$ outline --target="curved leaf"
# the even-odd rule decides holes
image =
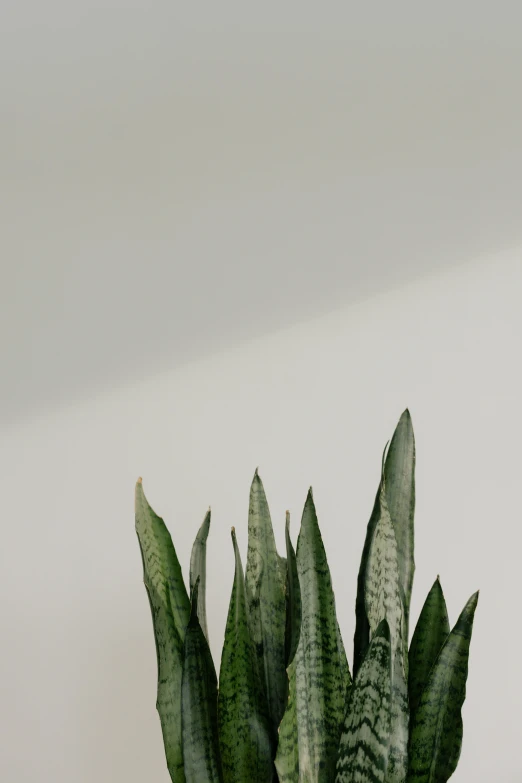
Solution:
[[[139,478],[135,491],[135,522],[143,566],[143,577],[152,614],[157,660],[157,696],[156,705],[161,723],[167,766],[173,783],[184,783],[181,725],[181,689],[184,635],[190,612],[190,604],[179,564],[170,535],[162,519],[152,510],[145,497],[141,480]]]
[[[260,675],[267,701],[273,740],[277,739],[277,731],[285,708],[287,692],[287,678],[285,666],[285,643],[286,609],[285,589],[286,567],[284,560],[277,553],[270,514],[262,482],[256,469],[250,492],[248,531],[248,548],[245,578],[249,613],[250,634],[257,650]]]
[[[394,432],[386,458],[384,472],[387,504],[394,528],[397,544],[398,556],[399,578],[404,597],[404,636],[408,641],[409,612],[415,566],[414,559],[414,522],[415,500],[415,441],[410,413],[407,408],[403,413]]]
[[[221,783],[222,779],[217,729],[217,679],[208,643],[202,630],[197,616],[198,594],[198,581],[196,581],[192,596],[192,607],[189,622],[185,633],[182,684],[182,729],[184,768],[187,783]]]
[[[232,527],[232,537],[235,556],[235,575],[229,607],[220,671],[218,703],[218,723],[224,783],[268,783],[272,781],[273,767],[268,716],[259,678],[256,653],[251,640],[248,626],[246,593],[242,566],[234,529]]]
[[[211,512],[209,508],[196,536],[191,552],[190,569],[190,592],[192,593],[197,580],[199,577],[198,604],[197,609],[199,622],[207,640],[209,641],[206,612],[206,544],[210,526]]]
[[[292,661],[295,655],[299,639],[301,623],[301,595],[297,567],[296,557],[290,536],[290,515],[288,511],[286,513],[286,520],[285,535],[287,556],[286,561],[287,572],[286,579],[286,623],[285,646],[285,663],[287,668]]]
[[[427,597],[419,617],[412,639],[409,652],[409,698],[411,718],[417,708],[423,688],[426,684],[430,671],[450,631],[447,608],[438,576]]]
[[[302,611],[301,632],[294,660],[289,668],[290,690],[288,707],[282,723],[276,765],[281,781],[296,781],[296,755],[300,783],[330,783],[334,777],[339,738],[345,711],[346,682],[350,680],[346,659],[341,656],[334,596],[328,564],[319,528],[311,489],[304,508],[298,541],[296,558],[301,591]],[[297,726],[297,753],[291,734]]]
[[[478,591],[470,598],[440,652],[432,668],[426,685],[423,691],[412,723],[410,743],[410,761],[408,783],[446,783],[456,768],[461,752],[463,728],[461,710],[465,698],[469,651],[475,611],[478,600]]]
[[[384,783],[388,758],[388,747],[390,730],[391,686],[391,658],[390,633],[387,621],[383,619],[375,631],[355,683],[351,690],[348,710],[341,735],[337,765],[336,783]]]
[[[407,645],[404,636],[404,621],[403,604],[399,579],[397,545],[393,526],[387,506],[384,483],[380,498],[380,516],[376,525],[368,557],[364,596],[371,638],[381,621],[386,618],[389,625],[392,656],[392,720],[388,766],[386,778],[387,783],[404,783],[407,775],[408,763],[408,732],[409,718],[407,678],[408,672]]]

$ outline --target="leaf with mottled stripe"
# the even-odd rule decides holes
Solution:
[[[388,759],[388,750],[390,730],[391,686],[391,660],[390,633],[387,621],[383,619],[375,631],[354,685],[351,690],[348,710],[341,735],[337,765],[336,783],[384,783]]]
[[[287,678],[285,666],[286,606],[285,592],[286,563],[277,553],[270,514],[266,497],[262,482],[256,469],[250,492],[248,528],[248,547],[245,577],[249,614],[250,632],[257,651],[260,675],[267,701],[273,740],[277,739],[277,731],[285,710],[287,691]]]
[[[302,611],[301,632],[294,660],[289,668],[290,688],[288,707],[282,723],[276,765],[282,783],[297,780],[301,783],[331,783],[334,777],[339,739],[345,712],[346,683],[351,679],[340,649],[334,596],[330,574],[311,490],[305,504],[297,546],[296,558],[301,592]],[[297,726],[297,753],[292,735]]]
[[[251,640],[248,626],[246,593],[242,566],[234,529],[231,530],[235,557],[235,575],[229,607],[220,671],[218,703],[218,723],[224,783],[271,783],[273,774],[272,750],[266,704],[261,690],[255,649]]]
[[[288,667],[288,697],[287,706],[279,730],[277,752],[275,763],[280,783],[299,783],[299,759],[296,690],[296,660],[295,655]]]
[[[412,719],[419,702],[422,691],[427,681],[431,668],[450,632],[447,608],[438,576],[427,596],[421,612],[411,641],[409,653],[409,692],[410,714]]]
[[[211,512],[209,508],[196,536],[192,549],[190,564],[190,592],[192,593],[195,583],[199,577],[198,603],[197,610],[199,622],[207,640],[209,641],[206,612],[206,544],[210,526]]]
[[[157,658],[157,696],[156,705],[161,723],[167,766],[173,783],[184,783],[181,725],[181,689],[184,633],[190,614],[190,604],[182,576],[181,568],[168,531],[163,521],[149,505],[144,494],[141,479],[138,479],[135,492],[135,523],[143,565],[143,577],[149,600],[152,616]]]
[[[371,639],[382,619],[386,618],[389,625],[392,656],[392,723],[388,766],[386,783],[405,783],[408,761],[407,755],[409,718],[407,678],[408,674],[407,644],[404,638],[404,621],[403,604],[399,579],[397,545],[393,526],[386,502],[385,486],[383,483],[380,498],[380,515],[375,528],[368,557],[364,594]]]
[[[414,522],[415,500],[415,442],[410,412],[406,409],[403,413],[394,432],[386,457],[384,471],[387,504],[394,528],[397,543],[399,576],[404,598],[404,636],[408,640],[409,613],[415,565],[414,560]]]
[[[456,768],[461,752],[463,729],[461,710],[466,694],[466,683],[468,672],[468,658],[475,611],[478,600],[478,592],[471,596],[440,652],[432,668],[426,685],[423,691],[412,723],[410,743],[410,762],[408,783],[446,783]]]
[[[352,678],[350,672],[349,665],[338,621],[336,622],[337,628],[336,632],[339,658],[341,685],[343,692],[346,696],[352,684]]]
[[[221,783],[222,779],[217,728],[217,678],[208,644],[199,622],[197,613],[199,580],[196,580],[192,596],[192,605],[190,619],[185,633],[182,684],[182,734],[185,778],[188,783]]]
[[[297,567],[296,557],[290,536],[290,515],[287,510],[286,515],[285,535],[287,556],[286,561],[287,574],[286,579],[286,625],[285,648],[285,664],[288,667],[294,658],[299,639],[301,623],[301,595]]]
[[[354,679],[356,678],[360,666],[365,656],[370,640],[370,628],[366,612],[365,595],[365,589],[367,566],[371,543],[373,539],[375,528],[381,515],[381,506],[380,501],[382,492],[384,464],[385,455],[388,444],[386,444],[382,459],[381,478],[376,495],[372,512],[367,527],[358,576],[356,602],[355,612],[356,616],[356,625],[354,637],[353,672]]]

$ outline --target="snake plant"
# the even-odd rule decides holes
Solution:
[[[147,502],[140,478],[135,491],[136,527],[142,558],[144,581],[151,608],[157,657],[157,709],[160,717],[168,770],[173,783],[444,783],[455,772],[462,745],[461,709],[465,698],[469,650],[478,592],[471,596],[452,629],[438,576],[428,595],[408,645],[411,596],[414,570],[415,447],[411,416],[406,409],[384,451],[375,501],[368,524],[358,576],[352,673],[349,666],[336,615],[336,603],[312,490],[307,494],[295,551],[291,539],[287,512],[285,557],[277,552],[265,490],[257,470],[251,483],[248,519],[248,548],[245,571],[232,527],[235,568],[218,678],[209,646],[205,599],[207,537],[211,526],[209,509],[193,543],[188,592],[169,530]]]

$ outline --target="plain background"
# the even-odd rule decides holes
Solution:
[[[249,482],[259,465],[281,550],[285,510],[290,508],[295,541],[307,488],[312,484],[332,574],[343,638],[351,658],[357,569],[378,480],[382,450],[405,406],[411,410],[417,443],[416,565],[412,613],[415,620],[425,596],[439,573],[453,623],[470,594],[480,587],[464,715],[464,746],[455,779],[467,783],[521,781],[519,655],[521,434],[522,150],[520,11],[516,4],[441,3],[429,11],[411,3],[365,10],[357,4],[248,8],[234,4],[185,7],[177,3],[37,2],[3,4],[1,12],[1,411],[0,418],[1,532],[0,778],[7,783],[168,780],[155,701],[156,653],[133,519],[133,485],[140,474],[149,500],[171,529],[186,574],[193,537],[209,504],[213,507],[208,559],[209,630],[218,666],[233,572],[230,526],[234,525],[245,556]]]

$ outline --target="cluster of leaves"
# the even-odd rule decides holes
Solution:
[[[410,415],[405,411],[383,456],[381,477],[368,527],[358,577],[352,678],[339,628],[332,583],[311,488],[305,501],[296,551],[291,544],[288,513],[286,524],[286,558],[277,553],[268,505],[260,477],[256,471],[250,491],[247,562],[244,574],[234,531],[235,572],[218,681],[209,646],[205,604],[206,543],[210,525],[210,509],[196,537],[191,555],[189,593],[168,529],[147,502],[140,479],[136,487],[136,525],[153,621],[158,667],[157,707],[161,721],[167,764],[173,783],[405,783],[445,783],[457,767],[462,741],[461,709],[465,696],[470,640],[478,593],[471,596],[452,630],[438,577],[426,598],[408,650],[409,613],[414,569],[415,446]]]

